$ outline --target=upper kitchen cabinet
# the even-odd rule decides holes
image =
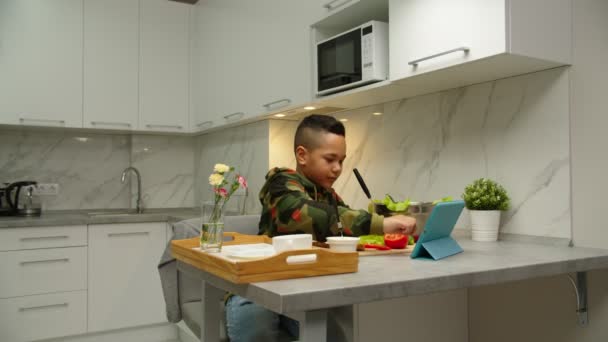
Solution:
[[[189,20],[191,5],[165,0],[140,0],[140,40],[139,79],[139,129],[149,131],[174,132],[188,132],[189,128],[188,108],[189,102]]]
[[[570,0],[427,0],[389,0],[390,79],[404,85],[413,85],[421,91],[434,91],[438,83],[443,87],[458,86],[536,71],[571,63],[571,7]],[[412,77],[428,73],[428,77]]]
[[[312,25],[318,35],[316,40],[322,40],[331,36],[341,33],[371,20],[388,21],[388,0],[315,0],[316,7],[320,9],[321,15],[317,15]]]
[[[1,0],[0,8],[0,123],[42,126],[82,127],[83,46],[83,0]]]
[[[137,128],[138,118],[138,106],[139,24],[139,0],[84,0],[84,127],[128,130]]]
[[[193,85],[192,89],[193,105],[193,129],[199,131],[232,123],[265,114],[286,110],[309,103],[311,96],[311,67],[312,63],[310,25],[322,13],[323,7],[314,1],[302,0],[285,1],[281,0],[242,1],[238,0],[202,0],[197,3],[193,33]]]

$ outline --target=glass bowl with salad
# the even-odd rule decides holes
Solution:
[[[395,201],[388,193],[383,200],[373,200],[368,209],[378,214],[386,217],[396,215],[404,215],[412,217],[416,219],[416,230],[413,235],[418,236],[422,231],[430,214],[437,203],[443,202],[452,201],[452,197],[446,197],[432,202],[414,201],[407,199],[403,201]]]

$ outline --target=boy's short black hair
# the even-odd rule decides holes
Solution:
[[[345,137],[345,128],[343,124],[335,118],[331,116],[315,114],[313,114],[304,118],[297,127],[294,140],[294,151],[299,145],[311,150],[317,147],[319,139],[315,135],[319,133],[331,133]]]

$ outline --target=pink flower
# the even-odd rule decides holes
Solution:
[[[218,188],[214,189],[214,192],[222,197],[227,197],[228,193],[226,189],[222,188]]]
[[[239,175],[237,178],[239,184],[245,188],[247,188],[247,183],[246,179],[242,176]]]

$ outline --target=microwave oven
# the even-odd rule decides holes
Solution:
[[[317,96],[327,95],[348,89],[388,79],[388,24],[380,21],[371,21],[340,34],[317,43],[316,48],[316,92]]]

